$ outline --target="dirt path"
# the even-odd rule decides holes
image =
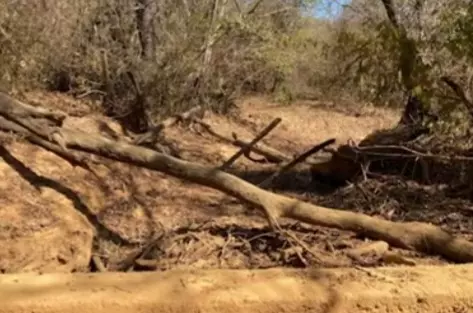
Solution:
[[[26,312],[47,313],[65,312],[74,313],[88,312],[93,313],[157,312],[170,313],[202,312],[217,313],[223,312],[240,313],[252,312],[269,313],[298,313],[302,312],[321,313],[408,313],[470,312],[473,308],[473,267],[463,266],[438,268],[428,267],[406,268],[388,268],[365,271],[350,269],[296,271],[292,270],[234,271],[223,270],[203,271],[172,271],[165,273],[131,273],[127,274],[109,273],[94,275],[64,275],[54,274],[38,276],[24,275],[12,275],[0,276],[0,313]]]

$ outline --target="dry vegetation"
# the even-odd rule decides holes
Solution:
[[[316,70],[310,65],[320,52],[314,37],[316,30],[305,26],[315,22],[300,18],[299,7],[285,1],[272,2],[258,1],[251,3],[224,0],[200,1],[162,1],[158,4],[153,1],[67,1],[59,5],[45,1],[36,3],[7,1],[2,4],[1,60],[4,71],[1,82],[6,86],[20,88],[47,86],[55,90],[68,91],[78,96],[90,93],[99,100],[107,114],[132,120],[131,116],[140,120],[133,125],[138,132],[150,120],[155,121],[158,116],[184,110],[197,104],[206,106],[224,113],[242,92],[272,92],[289,99],[293,96],[289,91],[300,83],[288,84],[299,69],[309,73],[303,73],[307,82]]]
[[[439,79],[443,76],[450,77],[468,92],[472,86],[471,8],[466,0],[444,0],[433,3],[420,0],[394,1],[395,18],[414,45],[399,46],[400,35],[394,30],[381,1],[352,0],[335,20],[316,19],[306,15],[316,6],[321,9],[332,1],[240,1],[236,0],[176,1],[157,2],[148,0],[124,1],[117,0],[91,1],[64,1],[60,5],[50,2],[4,1],[1,5],[0,44],[0,60],[3,70],[0,78],[3,88],[21,90],[39,87],[46,87],[83,97],[87,95],[97,100],[105,112],[113,116],[135,121],[137,131],[160,116],[182,111],[198,104],[223,112],[232,106],[233,100],[246,93],[268,93],[285,102],[302,97],[337,100],[345,99],[400,107],[407,88],[403,71],[412,71],[413,84],[421,86],[430,106],[435,110],[450,114],[457,98]],[[450,118],[460,119],[458,112]]]
[[[332,21],[303,15],[321,3],[316,1],[285,1],[195,0],[162,1],[148,0],[64,1],[56,3],[45,1],[4,1],[0,3],[0,86],[14,97],[0,93],[0,129],[15,133],[77,167],[77,177],[51,179],[46,176],[56,175],[52,161],[42,177],[17,160],[15,154],[29,156],[12,137],[2,136],[1,158],[28,182],[52,188],[70,200],[96,230],[95,235],[68,225],[68,232],[81,234],[73,244],[81,253],[70,252],[52,261],[44,256],[64,253],[53,249],[42,254],[48,264],[78,262],[62,270],[84,270],[91,257],[96,268],[117,270],[169,268],[179,265],[235,267],[378,265],[384,263],[416,264],[413,258],[435,255],[454,262],[472,262],[472,226],[468,219],[471,206],[473,144],[471,134],[473,71],[473,11],[467,0],[416,1],[354,0]],[[193,201],[183,201],[185,192],[195,196],[208,211],[198,217],[212,216],[212,222],[183,225],[182,221],[196,212],[173,213],[167,206],[188,205]],[[322,140],[318,133],[352,142],[324,153],[332,158],[325,163],[309,155],[319,151],[310,148]],[[154,220],[153,226],[140,224],[141,239],[130,240],[129,227],[136,236],[136,226],[106,224],[112,210],[124,219]],[[291,121],[251,148],[248,143],[275,118]],[[208,206],[233,214],[250,215],[238,221],[219,223]],[[172,215],[182,224],[161,225],[147,211],[161,204],[163,220]],[[257,101],[241,104],[236,100],[262,94],[281,104],[268,107]],[[43,108],[53,95],[40,99],[46,89],[61,98],[62,106],[50,111]],[[50,268],[26,261],[26,265],[2,265],[3,270],[14,271]],[[250,162],[241,158],[231,169],[220,166],[235,153],[235,145]],[[137,170],[136,166],[174,176],[209,188],[177,182],[147,171]],[[209,187],[234,197],[246,205],[230,213],[235,202],[211,192]],[[309,152],[301,167],[288,168],[295,153],[300,156],[304,150]],[[76,195],[71,188],[87,189],[96,183],[101,191]],[[325,195],[317,183],[337,186]],[[271,229],[249,223],[265,218]],[[111,160],[131,163],[134,167],[116,167]],[[40,106],[31,106],[13,99],[39,102]],[[278,224],[289,219],[310,224]],[[390,117],[369,116],[369,109]],[[393,108],[403,112],[401,120],[391,112]],[[98,129],[89,122],[92,115],[97,119]],[[51,207],[52,216],[60,216],[56,207]],[[141,184],[133,179],[138,175],[145,177]],[[55,240],[64,240],[63,235],[54,232]],[[367,247],[360,239],[375,240]],[[90,246],[88,252],[78,249],[79,245]],[[219,143],[210,146],[207,135]],[[239,126],[236,135],[226,130]],[[112,174],[123,170],[129,177]],[[32,99],[30,90],[41,91]],[[6,203],[19,200],[6,196]],[[313,178],[307,178],[310,164]],[[159,198],[161,203],[153,202],[148,198]],[[37,200],[33,207],[45,206]],[[277,174],[275,181],[264,180]]]

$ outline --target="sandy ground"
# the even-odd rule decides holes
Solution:
[[[237,271],[221,270],[200,271],[176,270],[163,273],[103,273],[95,275],[85,274],[74,275],[48,274],[37,277],[26,274],[0,276],[0,313],[34,312],[39,313],[79,312],[102,313],[121,313],[130,312],[153,313],[203,312],[216,313],[224,312],[237,313],[255,312],[262,313],[298,313],[302,312],[323,313],[443,313],[471,312],[473,308],[473,273],[471,265],[451,267],[386,268],[366,271],[355,269],[301,270],[276,269],[255,271],[241,270]]]
[[[125,311],[154,312],[153,305],[165,305],[163,312],[176,312],[174,297],[199,297],[201,291],[211,292],[215,300],[233,295],[228,312],[258,311],[264,312],[469,312],[472,303],[459,286],[471,272],[437,269],[438,274],[430,275],[434,269],[419,266],[447,264],[445,260],[399,249],[389,248],[391,258],[379,258],[376,251],[388,249],[383,242],[373,242],[352,233],[323,227],[314,227],[287,220],[281,221],[282,227],[293,234],[311,250],[301,249],[288,238],[271,232],[263,218],[220,192],[158,173],[91,156],[93,172],[73,166],[49,152],[8,135],[2,135],[0,154],[0,271],[12,274],[0,277],[0,312],[59,312],[70,304],[70,312],[89,310],[95,312]],[[335,138],[338,144],[360,140],[375,130],[390,127],[399,120],[398,112],[359,105],[341,107],[328,103],[302,102],[283,107],[263,98],[254,97],[240,100],[238,114],[226,117],[207,114],[204,120],[222,135],[231,138],[234,132],[240,139],[249,140],[274,119],[280,117],[283,121],[263,142],[289,156],[295,155],[328,138]],[[361,186],[369,197],[363,197],[355,190],[345,189],[328,196],[318,196],[311,190],[309,173],[302,168],[288,175],[274,191],[331,207],[356,211],[393,220],[416,220],[435,223],[458,235],[471,239],[473,231],[471,202],[458,199],[449,201],[441,192],[413,184],[407,194],[398,183],[369,182]],[[239,149],[194,126],[174,126],[164,132],[166,140],[177,147],[183,159],[213,166],[222,164]],[[66,111],[73,115],[65,121],[67,127],[74,127],[90,133],[106,135],[104,124],[118,134],[122,130],[111,120],[91,112],[89,104],[58,94],[28,93],[25,100]],[[336,261],[339,267],[353,268],[329,281],[330,288],[338,286],[348,298],[349,310],[329,311],[330,297],[325,285],[312,284],[312,279],[276,274],[277,268],[319,268],[328,266],[322,260]],[[18,273],[94,272],[101,263],[108,271],[173,270],[157,285],[144,280],[160,277],[120,274],[107,274],[98,278],[78,276],[66,283],[63,276],[14,276]],[[241,157],[233,166],[233,170],[252,182],[258,182],[274,170],[274,166],[256,163]],[[221,312],[221,305],[229,306],[228,301],[219,303],[202,299],[191,311]],[[251,270],[239,273],[221,271],[225,269],[261,269],[274,268],[256,277]],[[383,270],[365,269],[387,265],[399,266],[385,274]],[[267,305],[282,294],[287,295],[286,302]],[[156,290],[170,293],[160,297],[147,297]],[[182,273],[200,284],[182,282]],[[134,282],[133,290],[128,291],[122,285]],[[86,282],[89,278],[97,285],[92,290]],[[50,295],[37,293],[38,288],[51,291]],[[52,303],[44,299],[58,296],[58,302]],[[216,272],[202,272],[203,269],[220,269]],[[295,285],[309,288],[299,292]],[[130,265],[129,258],[140,261]],[[98,294],[92,298],[90,289]],[[310,292],[318,295],[312,300]]]

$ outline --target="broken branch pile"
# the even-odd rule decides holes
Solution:
[[[351,143],[340,146],[336,151],[331,149],[332,157],[328,162],[313,165],[313,178],[318,179],[332,180],[338,185],[344,185],[348,181],[353,181],[386,175],[398,176],[425,184],[447,184],[452,189],[464,188],[473,186],[473,142],[468,138],[460,149],[460,143],[452,143],[437,134],[431,133],[429,129],[417,124],[406,125],[401,123],[392,129],[381,130],[368,136],[358,144]],[[471,193],[465,195],[471,198]]]
[[[309,224],[336,228],[362,234],[372,239],[384,241],[392,246],[439,255],[456,262],[473,262],[473,243],[461,238],[455,237],[436,226],[417,222],[394,222],[384,219],[339,209],[334,209],[308,203],[289,197],[273,193],[245,181],[216,167],[211,167],[183,160],[143,147],[125,141],[109,139],[98,135],[94,136],[75,129],[63,128],[62,121],[68,116],[63,113],[32,106],[18,101],[4,94],[0,94],[0,129],[26,135],[26,139],[51,151],[61,157],[73,160],[77,163],[87,163],[86,158],[79,158],[75,151],[82,151],[122,162],[165,173],[175,177],[216,189],[240,200],[263,212],[274,229],[278,229],[278,218],[288,218]],[[311,153],[318,151],[320,146],[303,155],[306,158]],[[249,145],[245,145],[242,149],[247,150]]]

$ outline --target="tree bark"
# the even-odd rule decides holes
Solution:
[[[137,25],[141,47],[142,58],[149,60],[152,56],[154,52],[154,40],[153,31],[154,33],[153,23],[154,17],[157,11],[157,4],[156,0],[137,0],[139,6],[136,12],[137,21]]]

